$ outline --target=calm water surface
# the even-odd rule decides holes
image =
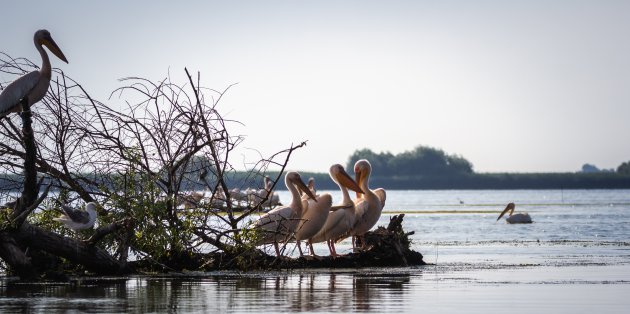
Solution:
[[[284,272],[216,273],[198,273],[156,278],[138,277],[112,278],[78,278],[70,283],[41,285],[12,283],[8,278],[0,279],[0,312],[268,312],[342,312],[507,313],[584,313],[598,311],[605,313],[628,313],[630,300],[630,190],[547,190],[469,191],[452,190],[448,191],[388,191],[387,204],[380,224],[385,225],[392,214],[405,212],[404,229],[417,231],[412,237],[414,248],[424,254],[426,261],[435,265],[401,269],[298,270]],[[527,225],[510,225],[502,221],[496,222],[496,217],[508,202],[516,202],[516,211],[528,211],[535,223]],[[350,242],[340,243],[340,251],[350,251]],[[316,246],[317,253],[326,254],[324,245]],[[288,200],[288,194],[281,192],[281,200]],[[339,193],[332,191],[334,198],[338,199]]]

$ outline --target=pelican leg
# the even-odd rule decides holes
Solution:
[[[308,240],[308,243],[310,250],[312,256],[317,257],[317,256],[314,251],[313,247],[312,242],[311,240]]]
[[[334,257],[333,258],[337,257],[337,250],[335,248],[335,242],[331,240],[328,240],[328,248],[330,251],[330,256]]]
[[[297,246],[300,254],[300,258],[301,257],[305,256],[303,254],[303,252],[301,248],[301,241],[299,240],[297,242]]]
[[[331,246],[331,240],[327,240],[326,243],[330,253],[330,255],[334,257],[334,252]]]
[[[24,130],[24,125],[28,124],[28,125],[32,124],[32,115],[28,99],[28,96],[25,96],[20,102],[21,107],[21,112],[20,115],[23,121],[23,128]],[[20,111],[18,108],[16,112]]]

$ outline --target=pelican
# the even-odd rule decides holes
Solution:
[[[356,182],[349,176],[341,165],[336,164],[331,167],[329,172],[332,179],[339,187],[342,193],[342,199],[341,204],[332,207],[327,219],[324,225],[317,234],[310,239],[311,244],[326,241],[332,257],[338,256],[334,245],[334,241],[351,231],[356,221],[355,205],[349,195],[348,188],[358,193],[364,193]]]
[[[226,200],[227,200],[223,187],[219,185],[211,195],[209,198],[205,198],[205,201],[209,201],[211,206],[211,207],[220,209],[226,205]],[[204,190],[204,194],[205,196],[205,192]]]
[[[524,223],[532,223],[532,220],[529,214],[525,212],[521,213],[513,214],[515,208],[515,204],[513,203],[509,203],[499,216],[497,219],[497,222],[501,217],[505,216],[503,215],[509,211],[510,211],[509,215],[506,219],[506,222],[511,224]]]
[[[377,223],[380,217],[386,198],[386,194],[384,189],[370,190],[369,185],[369,178],[372,170],[369,161],[362,159],[356,162],[354,166],[356,181],[364,193],[361,195],[357,192],[357,199],[354,199],[356,215],[356,221],[354,226],[350,233],[353,237],[353,248],[355,244],[354,237],[361,237]],[[361,242],[363,246],[365,243]]]
[[[40,70],[31,72],[22,76],[8,85],[0,95],[0,120],[12,112],[17,112],[21,111],[20,102],[25,98],[28,102],[29,106],[41,100],[45,95],[48,89],[51,77],[51,66],[49,58],[42,46],[46,46],[52,53],[64,62],[68,63],[68,61],[47,30],[38,30],[34,35],[34,43],[42,58],[42,66]]]
[[[65,224],[65,226],[71,229],[76,230],[92,228],[95,222],[97,217],[96,206],[96,202],[90,202],[85,205],[85,210],[75,209],[71,207],[66,205],[62,205],[63,214],[57,218],[53,218],[53,220],[61,222]]]
[[[229,189],[231,202],[235,204],[236,206],[240,206],[244,203],[247,203],[248,199],[247,193],[245,191],[241,191],[240,188],[234,188],[230,190]]]
[[[307,186],[311,193],[317,197],[319,195],[316,193],[315,182],[315,181],[313,177],[310,177],[307,183]],[[301,191],[300,190],[300,194],[303,200],[305,200],[309,199],[308,195],[307,195]]]
[[[273,184],[271,180],[267,177],[266,176],[265,187],[267,199],[265,203],[265,204],[270,206],[271,207],[277,206],[281,204],[280,202],[279,195],[273,191],[272,190]]]
[[[312,193],[315,194],[316,194],[315,183],[315,179],[312,177],[310,177],[308,181],[307,186]]]
[[[315,179],[312,177],[311,176],[308,180],[307,185],[308,189],[315,195],[317,195],[315,187]],[[304,197],[308,198],[307,196],[302,193],[301,193],[304,199]]]
[[[263,215],[254,223],[254,227],[262,231],[260,238],[256,240],[256,245],[260,245],[264,244],[273,243],[277,256],[280,257],[280,252],[278,242],[285,242],[292,236],[296,229],[303,210],[303,204],[298,191],[300,190],[308,194],[311,199],[316,200],[315,196],[310,192],[297,172],[288,172],[285,176],[285,184],[293,197],[290,205],[286,206],[278,207],[270,211]]]
[[[317,201],[309,200],[309,194],[304,193],[302,196],[303,211],[295,235],[300,256],[304,256],[301,247],[301,240],[307,240],[310,248],[311,254],[315,255],[313,250],[311,238],[318,233],[327,221],[332,205],[332,194],[326,193],[316,196]],[[314,179],[310,178],[307,188],[311,193],[311,194],[315,196]]]
[[[203,198],[204,198],[205,194],[205,190],[203,194],[195,191],[191,193],[186,195],[184,195],[178,199],[179,201],[179,205],[183,205],[183,208],[186,209],[197,208]]]
[[[273,182],[269,178],[268,176],[264,176],[264,188],[256,191],[248,196],[250,203],[255,204],[266,198],[265,202],[260,205],[266,205],[270,207],[280,205],[280,201],[278,195],[272,191]]]

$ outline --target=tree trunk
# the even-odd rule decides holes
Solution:
[[[33,270],[33,266],[30,260],[20,248],[11,234],[4,232],[0,233],[0,257],[11,267],[10,270],[14,273],[12,274],[19,276],[23,280],[33,279],[36,275]]]
[[[97,232],[91,241],[83,241],[61,236],[32,225],[26,222],[27,216],[34,207],[38,192],[36,165],[36,148],[33,136],[31,113],[27,97],[21,101],[22,109],[21,115],[23,124],[22,131],[25,152],[24,157],[24,174],[25,180],[22,194],[17,204],[14,208],[7,228],[0,233],[0,256],[15,274],[23,280],[33,279],[39,276],[38,270],[34,265],[36,261],[32,261],[27,253],[30,249],[33,257],[38,256],[37,252],[41,251],[56,256],[64,258],[75,264],[83,266],[89,270],[101,275],[113,275],[122,273],[127,271],[127,263],[116,261],[108,252],[94,245],[99,239],[120,226],[114,224],[109,229]]]
[[[115,275],[124,273],[128,271],[126,263],[122,263],[113,258],[108,252],[85,241],[64,237],[29,224],[25,222],[14,235],[18,242],[24,246],[32,249],[44,251],[50,254],[64,258],[75,264],[81,265],[90,271],[100,275]]]

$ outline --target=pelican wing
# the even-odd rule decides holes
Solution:
[[[355,211],[357,219],[357,224],[362,220],[364,216],[367,212],[369,207],[369,203],[364,199],[366,198],[360,198],[362,199],[358,199],[355,203]]]
[[[73,221],[78,223],[82,223],[84,224],[89,222],[90,218],[88,212],[81,210],[77,210],[70,207],[66,205],[62,205],[62,208],[65,214]]]
[[[39,71],[33,71],[23,76],[12,82],[4,89],[0,95],[0,118],[6,116],[20,101],[36,86],[42,76]]]
[[[385,205],[386,197],[386,193],[384,189],[383,188],[379,188],[375,190],[374,189],[374,194],[376,194],[379,199],[381,203],[381,206],[384,207]]]
[[[356,200],[355,207],[355,215],[356,219],[353,227],[349,229],[344,233],[336,239],[333,239],[337,244],[346,238],[353,235],[355,230],[354,229],[365,223],[364,219],[365,219],[364,215],[365,215],[369,205],[365,200],[365,197],[360,199]]]

